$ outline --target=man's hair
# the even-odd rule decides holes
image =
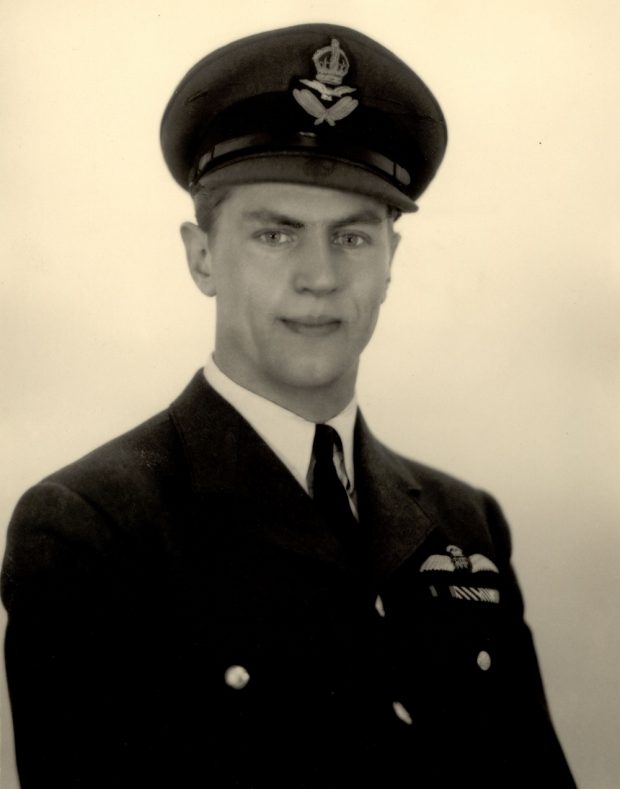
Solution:
[[[193,195],[194,206],[196,219],[198,225],[202,231],[208,234],[213,234],[216,222],[221,206],[226,200],[232,188],[228,186],[222,186],[211,188],[200,186]]]
[[[194,192],[193,197],[196,220],[198,225],[203,232],[209,234],[213,237],[220,210],[234,186],[219,186],[214,188],[210,188],[205,186],[201,186]],[[387,215],[388,219],[394,222],[403,214],[400,210],[391,206],[387,206]]]

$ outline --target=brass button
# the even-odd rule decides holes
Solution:
[[[392,706],[395,713],[397,717],[407,725],[412,725],[413,721],[409,713],[405,707],[399,702],[395,701]]]
[[[238,690],[243,689],[248,683],[250,679],[250,675],[245,667],[238,665],[232,665],[225,672],[224,677],[226,684],[232,688]]]
[[[477,657],[477,664],[479,668],[483,671],[487,671],[491,666],[491,657],[487,651],[481,650]]]

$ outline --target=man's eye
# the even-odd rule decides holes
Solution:
[[[334,239],[335,244],[345,248],[356,248],[368,243],[368,238],[358,233],[349,232],[337,234]]]
[[[271,246],[279,246],[288,243],[292,240],[290,234],[276,230],[271,230],[267,231],[264,231],[257,235],[259,241]]]

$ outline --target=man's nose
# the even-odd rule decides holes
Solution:
[[[299,248],[294,271],[294,286],[297,291],[308,291],[321,294],[336,290],[339,286],[340,275],[335,253],[328,240],[316,237],[307,237]]]

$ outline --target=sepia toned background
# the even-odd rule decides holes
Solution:
[[[212,48],[258,30],[310,21],[330,21],[359,28],[396,52],[426,80],[446,111],[450,138],[446,160],[415,214],[399,221],[403,237],[379,328],[363,362],[358,394],[371,428],[392,447],[490,490],[501,501],[513,529],[516,562],[537,644],[554,719],[580,788],[611,789],[620,785],[619,727],[620,601],[620,231],[620,80],[620,7],[615,0],[382,0],[313,0],[265,3],[203,0],[1,0],[0,53],[0,256],[1,429],[0,546],[15,501],[28,485],[166,406],[205,361],[212,347],[214,306],[193,287],[186,269],[177,226],[192,215],[189,200],[167,173],[159,151],[158,126],[165,103],[184,72]],[[2,788],[17,788],[6,689],[2,694]]]

